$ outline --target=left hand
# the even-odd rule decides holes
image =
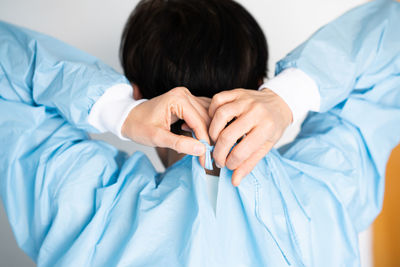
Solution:
[[[209,134],[212,140],[216,142],[213,157],[218,167],[223,167],[226,165],[229,169],[234,170],[232,178],[232,184],[237,187],[242,180],[270,150],[273,146],[280,138],[285,130],[292,123],[292,113],[289,107],[283,99],[269,89],[265,89],[260,91],[241,89],[236,89],[229,91],[225,91],[215,95],[213,98],[209,108],[209,115],[212,120],[209,129]],[[230,150],[241,137],[245,137],[234,147],[230,153]],[[234,119],[237,119],[228,126],[226,125]]]
[[[177,87],[159,96],[144,102],[132,109],[122,127],[122,135],[136,142],[145,145],[155,147],[164,147],[172,149],[180,153],[188,154],[198,156],[202,166],[205,166],[205,156],[206,148],[201,142],[191,137],[173,134],[170,130],[170,126],[180,119],[184,120],[194,133],[198,139],[202,139],[209,143],[208,127],[210,120],[207,111],[209,100],[205,98],[200,98],[193,96],[187,88],[181,87]]]

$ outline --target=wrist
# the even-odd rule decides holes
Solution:
[[[267,98],[268,97],[274,99],[274,102],[278,111],[278,112],[281,116],[283,124],[287,127],[291,124],[293,123],[293,114],[291,108],[281,96],[277,94],[273,91],[268,88],[265,88],[259,91],[265,93]]]
[[[132,107],[126,115],[120,129],[121,134],[123,138],[127,139],[134,140],[133,132],[135,132],[131,129],[138,129],[137,125],[138,119],[142,116],[138,114],[140,113],[140,107],[143,102],[140,102],[140,103]]]
[[[290,68],[284,70],[275,77],[269,80],[260,87],[260,91],[266,87],[281,97],[289,107],[292,113],[293,124],[302,121],[309,111],[313,111],[318,112],[320,109],[320,97],[318,85],[316,83],[310,76],[301,70],[296,68]]]
[[[123,140],[128,140],[122,133],[122,127],[131,110],[144,101],[146,99],[138,100],[133,99],[133,88],[128,84],[117,84],[106,91],[96,102],[91,109],[88,119],[89,123],[93,126],[100,132],[111,132]]]

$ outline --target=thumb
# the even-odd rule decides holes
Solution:
[[[172,132],[165,130],[161,130],[158,135],[157,142],[156,146],[161,147],[165,147],[170,148],[178,152],[195,156],[201,156],[205,154],[206,148],[204,144],[197,140],[191,137],[180,135],[173,134]]]

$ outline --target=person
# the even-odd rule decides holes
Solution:
[[[106,266],[125,265],[220,266],[225,264],[235,266],[339,266],[355,266],[359,265],[357,234],[369,224],[379,211],[382,200],[383,178],[365,144],[381,124],[395,122],[400,118],[398,105],[387,109],[387,103],[395,103],[399,92],[392,88],[385,90],[370,89],[385,103],[368,105],[379,119],[359,124],[360,110],[369,103],[365,99],[349,98],[347,102],[324,113],[309,116],[298,138],[279,153],[273,149],[235,189],[230,182],[232,173],[227,167],[220,170],[217,205],[215,213],[207,198],[204,179],[205,174],[196,157],[186,156],[161,174],[157,173],[143,154],[138,153],[127,159],[113,148],[99,141],[88,140],[85,130],[94,128],[87,118],[100,118],[102,101],[107,102],[106,93],[98,87],[111,88],[107,81],[120,77],[95,59],[43,35],[3,23],[0,27],[1,39],[0,60],[3,72],[0,103],[1,113],[8,115],[0,117],[2,146],[0,192],[17,240],[23,250],[41,266]],[[199,111],[207,104],[190,95],[187,89],[178,88],[133,107],[123,126],[130,132],[124,136],[135,134],[132,125],[145,114],[152,116],[150,107],[153,103],[160,104],[169,96],[167,102],[177,98],[194,100]],[[184,4],[194,7],[179,15],[189,18],[204,13],[214,17],[229,10],[232,18],[238,19],[226,1],[205,2],[185,0]],[[397,6],[390,3],[375,2],[360,9],[367,13],[380,7],[380,12],[398,12]],[[263,92],[236,90],[259,99]],[[169,17],[176,25],[179,13],[175,10]],[[393,134],[398,133],[398,123],[391,126]],[[158,121],[147,118],[151,125],[160,125]],[[175,1],[158,1],[168,6]],[[201,24],[216,29],[214,24]],[[396,143],[399,139],[393,138],[389,142]],[[207,146],[208,156],[212,148]],[[381,148],[386,152],[388,146]]]

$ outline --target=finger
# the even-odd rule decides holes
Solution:
[[[228,169],[234,170],[238,168],[246,160],[252,155],[258,151],[268,140],[266,138],[266,133],[258,128],[253,128],[232,150],[229,154],[226,160],[226,165]]]
[[[193,131],[197,139],[206,141],[209,145],[210,143],[209,137],[207,129],[207,124],[202,118],[199,114],[198,112],[189,101],[184,101],[182,105],[183,105],[182,114],[182,118],[186,123]],[[201,166],[205,167],[205,152],[207,151],[203,150],[205,151],[200,155],[199,159]],[[205,146],[203,145],[204,149],[205,149]]]
[[[157,133],[155,135],[155,146],[160,147],[165,147],[170,148],[174,150],[179,153],[190,154],[188,155],[199,156],[204,155],[206,149],[204,145],[199,141],[193,138],[182,135],[177,135],[167,130],[162,129],[158,129]]]
[[[211,124],[211,119],[208,115],[207,109],[208,111],[208,106],[207,102],[203,102],[200,98],[199,104],[205,108],[198,108],[197,110],[198,112],[201,111],[201,114],[200,114],[204,121],[206,121],[207,127],[209,127],[210,122]],[[185,123],[184,122],[181,126],[181,129],[185,131],[191,132],[192,131],[189,126]],[[209,99],[208,97],[207,99]]]
[[[224,167],[229,153],[234,144],[244,135],[248,133],[253,127],[250,120],[245,116],[242,116],[238,118],[225,129],[221,133],[218,138],[214,149],[213,156],[214,160],[219,167]]]
[[[197,139],[201,140],[205,140],[206,142],[210,143],[209,137],[207,129],[207,125],[206,123],[195,108],[193,106],[190,102],[184,101],[182,104],[182,118],[191,129],[192,129],[195,134]]]
[[[183,123],[181,127],[182,130],[188,132],[190,132],[191,134],[192,131],[188,126],[186,123]],[[205,166],[205,156],[206,155],[202,156],[199,157],[200,163],[204,168]]]
[[[208,115],[208,108],[211,102],[211,98],[205,97],[196,97],[196,99],[200,105],[204,107],[204,109],[198,109],[198,111],[200,110],[203,112],[202,117],[205,120],[209,120],[208,127],[211,120]],[[183,131],[192,132],[192,129],[184,122],[181,126],[181,128]],[[205,110],[205,114],[204,112]]]
[[[205,154],[203,154],[203,155],[198,157],[200,164],[204,169],[205,167]]]
[[[191,95],[190,97],[189,95],[189,100],[192,105],[197,111],[202,118],[206,124],[207,127],[207,129],[210,124],[211,120],[208,114],[208,108],[207,108],[203,105],[206,105],[205,100],[203,100],[197,97]]]
[[[185,123],[184,122],[181,126],[181,129],[184,131],[191,132],[192,131],[189,126]]]
[[[233,120],[235,117],[239,117],[242,113],[245,106],[237,102],[232,102],[219,107],[212,118],[209,128],[209,135],[214,142],[218,140],[221,133],[225,128],[229,122]]]
[[[170,104],[169,109],[170,114],[184,120],[188,126],[192,129],[196,136],[196,137],[209,143],[208,129],[206,121],[202,117],[199,112],[201,112],[201,107],[198,112],[195,106],[194,106],[196,102],[193,96],[187,88],[179,87],[181,88],[175,88],[169,92],[173,100],[172,104]],[[199,152],[198,147],[194,147],[195,151],[191,151],[191,155],[196,155],[200,156],[200,162],[204,168],[205,158],[205,147],[202,143],[202,154],[196,153]],[[191,139],[189,140],[194,140],[194,138],[185,137]],[[184,147],[189,151],[191,149]],[[208,111],[204,110],[204,114]]]
[[[255,167],[262,158],[272,149],[273,145],[273,143],[269,142],[267,142],[255,153],[246,160],[240,167],[235,170],[234,171],[232,177],[232,183],[235,187],[239,186],[241,182]]]
[[[232,90],[228,91],[224,91],[217,94],[213,96],[208,112],[209,112],[209,116],[212,118],[214,117],[215,113],[219,108],[220,107],[230,102],[232,102],[237,99],[238,95],[239,97],[240,90]]]

